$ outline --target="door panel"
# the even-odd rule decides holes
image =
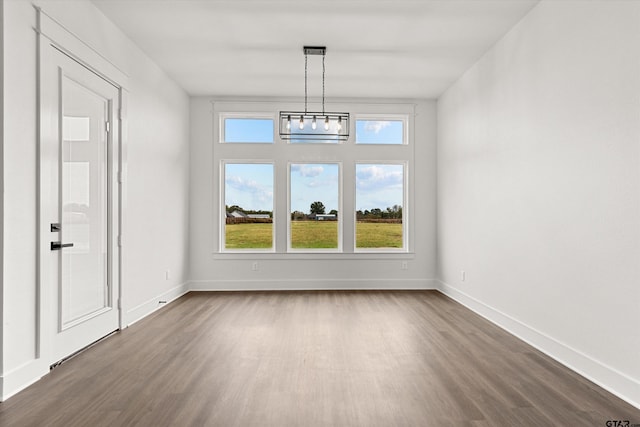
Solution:
[[[110,119],[110,100],[94,92],[92,88],[78,83],[65,75],[62,82],[63,132],[61,163],[61,241],[72,242],[74,246],[62,251],[61,270],[62,274],[60,290],[61,302],[61,330],[73,326],[77,321],[94,315],[110,306],[107,258],[107,216],[108,202],[107,193],[108,171],[107,158],[108,136],[105,125]]]
[[[113,243],[117,235],[117,154],[118,142],[113,119],[118,107],[119,92],[116,87],[66,55],[53,48],[52,56],[55,90],[50,92],[56,125],[52,128],[58,137],[43,140],[52,145],[44,150],[55,154],[43,159],[52,170],[53,179],[48,188],[50,194],[42,210],[51,220],[50,285],[53,317],[52,363],[64,358],[119,328],[117,272],[117,245]]]

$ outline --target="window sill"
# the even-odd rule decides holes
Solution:
[[[257,260],[354,260],[387,260],[394,259],[411,260],[415,258],[415,252],[402,252],[398,251],[388,252],[369,251],[365,252],[345,253],[332,252],[330,253],[314,252],[267,253],[263,252],[214,252],[211,257],[215,260],[244,260],[248,259]]]

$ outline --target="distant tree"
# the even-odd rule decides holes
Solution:
[[[338,211],[334,209],[330,211],[329,214],[334,215],[337,217],[338,215]]]
[[[291,219],[294,220],[301,220],[305,218],[305,214],[302,212],[297,210],[291,213]]]
[[[323,203],[319,201],[316,201],[310,204],[310,213],[313,214],[325,214],[325,207]]]
[[[392,218],[401,219],[403,213],[402,206],[398,205],[394,205],[392,208],[393,214]]]
[[[247,214],[256,214],[269,215],[270,219],[271,217],[272,219],[273,213],[272,211],[260,210],[245,210],[244,212]]]

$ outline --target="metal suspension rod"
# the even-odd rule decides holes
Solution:
[[[325,56],[326,56],[323,52],[322,59],[322,112],[324,116],[325,110]]]
[[[308,110],[307,105],[307,78],[308,60],[308,56],[305,52],[305,115],[306,115]]]

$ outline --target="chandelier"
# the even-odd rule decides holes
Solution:
[[[336,142],[348,140],[350,127],[349,118],[349,113],[325,112],[325,64],[326,46],[303,46],[305,61],[305,100],[304,111],[281,111],[279,118],[279,133],[281,139],[293,142]],[[322,111],[308,112],[308,90],[307,86],[308,76],[308,55],[322,55]]]

